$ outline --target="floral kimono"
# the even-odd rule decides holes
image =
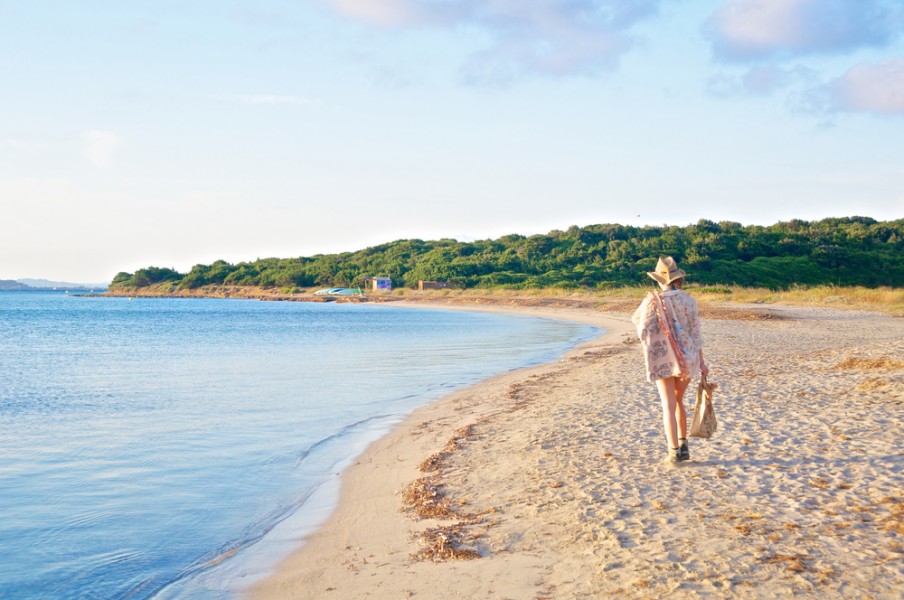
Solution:
[[[632,316],[632,321],[635,325],[644,350],[648,382],[673,376],[690,380],[700,372],[700,354],[703,344],[700,318],[696,302],[690,295],[680,290],[674,290],[656,294],[650,292]],[[668,331],[663,330],[664,326],[668,327]]]

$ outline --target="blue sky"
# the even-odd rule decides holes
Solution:
[[[762,225],[793,218],[864,215],[882,220],[904,218],[904,4],[899,0],[306,0],[205,1],[145,0],[0,0],[0,215],[0,278],[38,277],[91,282],[107,281],[117,272],[152,265],[188,270],[193,264],[353,250],[401,238],[472,240],[601,223],[685,225],[704,218]]]

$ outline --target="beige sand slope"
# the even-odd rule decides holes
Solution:
[[[901,598],[904,578],[904,320],[869,313],[789,307],[707,307],[704,325],[712,380],[721,384],[715,399],[720,428],[712,440],[691,440],[692,461],[675,466],[661,462],[665,454],[658,400],[653,386],[643,380],[643,360],[625,312],[604,314],[590,310],[524,310],[599,324],[611,332],[558,362],[502,376],[421,409],[367,451],[344,475],[341,505],[329,523],[249,594],[256,598],[456,598],[751,597],[802,596]],[[425,509],[431,492],[440,518],[419,518],[405,507],[414,503]],[[419,494],[409,486],[420,479]]]

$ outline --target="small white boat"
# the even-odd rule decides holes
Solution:
[[[360,295],[364,292],[359,288],[325,288],[314,292],[314,295],[323,296],[323,295],[336,296],[345,296]]]

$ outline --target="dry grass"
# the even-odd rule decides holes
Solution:
[[[771,527],[766,521],[764,515],[754,512],[750,512],[744,515],[740,515],[732,513],[727,513],[719,515],[725,520],[732,524],[733,528],[745,537],[753,534],[766,536],[771,541],[780,541],[781,535],[774,532]],[[790,529],[797,526],[786,525],[785,528]]]
[[[904,316],[904,289],[885,287],[878,288],[819,286],[809,287],[801,286],[781,291],[775,291],[762,288],[748,288],[733,286],[714,288],[700,288],[700,292],[696,294],[692,286],[687,289],[701,300],[744,303],[819,306],[877,311],[896,316]]]
[[[402,491],[403,510],[411,512],[420,518],[456,518],[460,516],[454,510],[451,502],[444,492],[436,476],[418,478]]]
[[[829,565],[829,566],[822,568],[817,574],[820,583],[825,584],[835,577],[836,573],[834,566]]]
[[[474,546],[477,538],[467,532],[465,524],[458,523],[453,525],[435,527],[428,529],[420,535],[422,546],[418,552],[411,557],[416,560],[430,560],[434,562],[439,562],[449,560],[467,560],[480,558],[481,554]]]
[[[700,314],[702,318],[707,319],[733,320],[750,321],[786,320],[792,317],[767,309],[738,308],[712,305],[704,301],[700,303]]]
[[[304,289],[265,288],[254,286],[206,286],[192,290],[179,290],[170,282],[131,292],[127,295],[255,298],[265,300],[286,300],[356,302],[366,301],[383,302],[405,300],[467,304],[485,304],[580,308],[589,308],[609,312],[632,312],[652,286],[646,283],[603,290],[544,288],[524,290],[497,289],[438,290],[422,291],[400,288],[389,294],[369,294],[359,297],[326,298],[312,295],[316,288]],[[751,288],[736,286],[702,286],[691,283],[686,290],[702,302],[717,302],[820,306],[877,311],[899,317],[904,315],[904,289],[887,287],[879,288],[821,286],[807,287],[793,287],[788,290],[776,291],[763,288]]]
[[[890,515],[880,520],[881,527],[884,531],[893,532],[899,536],[904,536],[904,499],[900,498],[893,498],[889,497],[880,502],[887,505]]]
[[[882,390],[890,387],[893,385],[891,381],[877,377],[870,377],[857,385],[855,389],[858,391],[867,392]]]
[[[889,520],[883,523],[882,530],[888,532],[892,532],[899,536],[904,536],[904,523],[899,519],[895,520]]]
[[[833,369],[840,370],[894,370],[904,368],[904,362],[887,357],[875,358],[850,357],[833,366]]]
[[[433,454],[419,464],[419,471],[426,473],[441,471],[445,466],[450,454],[446,452],[442,451]]]
[[[464,441],[474,436],[475,423],[455,431],[447,443],[443,450],[432,455],[420,463],[419,470],[426,473],[437,472],[446,467],[447,462],[453,453],[460,449]]]
[[[776,553],[760,560],[765,563],[770,564],[785,565],[785,570],[794,573],[801,573],[807,571],[807,556],[794,554],[790,555]]]
[[[473,546],[478,536],[469,532],[469,527],[479,522],[480,516],[469,513],[462,513],[458,509],[465,505],[464,501],[453,503],[446,493],[441,482],[442,471],[447,467],[449,458],[460,449],[464,441],[474,436],[475,424],[455,430],[443,450],[432,455],[419,465],[420,471],[433,474],[418,479],[407,486],[402,493],[402,510],[411,513],[420,519],[456,519],[454,524],[432,527],[419,534],[422,546],[418,552],[412,555],[413,560],[430,560],[436,562],[448,560],[465,560],[479,558],[482,554]],[[485,515],[493,511],[488,511],[480,514]]]
[[[701,311],[705,317],[723,319],[762,320],[781,319],[782,315],[768,309],[766,305],[817,306],[875,311],[899,317],[904,316],[904,289],[890,288],[836,287],[832,286],[796,287],[782,291],[734,286],[700,286],[691,284],[685,289],[701,302]],[[605,312],[630,313],[637,307],[645,294],[653,288],[647,284],[602,290],[568,290],[548,288],[530,290],[482,289],[424,291],[398,290],[381,301],[407,300],[461,304],[524,306],[572,308],[587,308]],[[764,307],[755,309],[724,306],[714,307],[712,303],[758,304]]]

